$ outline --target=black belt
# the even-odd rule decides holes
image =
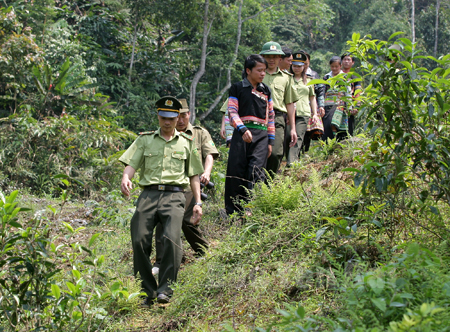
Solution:
[[[287,113],[279,110],[274,109],[275,116],[276,115],[284,115]]]
[[[151,186],[146,186],[145,189],[155,190],[164,191],[180,192],[184,192],[184,188],[183,187],[168,185],[149,185]]]

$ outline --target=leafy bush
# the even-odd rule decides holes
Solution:
[[[448,257],[438,255],[432,251],[414,243],[409,245],[404,253],[398,255],[396,259],[374,271],[364,270],[364,263],[350,273],[344,269],[335,269],[330,275],[339,285],[339,294],[335,300],[339,305],[327,318],[317,315],[307,316],[301,304],[297,306],[287,305],[285,310],[278,310],[283,316],[282,320],[271,325],[266,329],[262,328],[256,329],[261,332],[270,331],[275,328],[279,331],[376,331],[448,331],[450,320],[448,308],[450,304],[450,277],[448,273]]]
[[[17,206],[18,191],[14,191],[11,195],[4,197],[0,191],[0,216],[1,220],[0,237],[0,264],[1,268],[0,277],[0,330],[7,329],[18,331],[58,330],[56,331],[99,329],[108,315],[108,311],[122,302],[129,302],[138,296],[140,292],[130,293],[120,280],[109,279],[103,267],[106,256],[98,255],[93,245],[100,234],[94,234],[85,246],[74,239],[83,232],[84,227],[73,229],[69,223],[63,223],[67,232],[65,236],[61,234],[55,234],[55,230],[63,232],[58,226],[55,220],[49,220],[37,212],[33,218],[19,220],[18,214],[28,210]]]
[[[18,183],[39,193],[56,194],[59,182],[53,178],[59,174],[64,174],[73,179],[73,185],[77,185],[75,192],[88,198],[93,190],[105,187],[115,187],[121,174],[120,165],[115,162],[127,143],[136,138],[134,134],[119,127],[116,119],[94,120],[96,119],[79,120],[70,116],[59,118],[47,118],[42,121],[38,121],[25,112],[4,120],[6,129],[0,133],[0,145],[1,149],[0,162],[3,166],[3,173],[9,177],[10,181]]]

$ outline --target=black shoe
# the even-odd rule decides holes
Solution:
[[[170,302],[170,297],[168,295],[161,293],[159,294],[158,294],[157,298],[157,302],[161,304],[166,304]]]
[[[152,306],[155,302],[155,298],[145,297],[143,301],[141,302],[140,307],[143,308],[148,308]]]

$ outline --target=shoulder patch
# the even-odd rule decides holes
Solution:
[[[140,132],[139,135],[146,135],[153,134],[156,132],[154,131],[149,131],[147,132]]]
[[[188,139],[189,140],[193,140],[194,138],[194,137],[183,132],[181,132],[180,135]]]

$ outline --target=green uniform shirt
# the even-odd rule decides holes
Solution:
[[[274,110],[282,111],[283,112],[287,112],[286,104],[289,104],[295,102],[299,99],[295,90],[293,87],[293,77],[285,73],[278,68],[274,74],[269,74],[266,70],[266,74],[264,78],[263,82],[270,87],[272,94],[273,106]]]
[[[210,155],[215,159],[220,155],[208,131],[200,126],[193,126],[189,123],[185,131],[185,133],[194,137],[194,141],[199,152],[202,158],[202,162],[203,166],[207,156]]]
[[[297,81],[293,78],[294,83],[294,87],[300,99],[296,103],[296,117],[310,117],[311,115],[310,97],[315,95],[314,89],[314,85],[308,86],[304,84],[302,79]]]
[[[136,139],[133,143],[119,159],[124,164],[130,166],[136,170],[140,170],[140,177],[139,186],[146,186],[160,184],[187,187],[190,183],[189,177],[203,173],[203,168],[198,151],[193,138],[189,139],[183,135],[190,136],[179,132],[175,128],[175,133],[171,139],[167,142],[160,134],[160,128],[156,131],[143,134]]]

